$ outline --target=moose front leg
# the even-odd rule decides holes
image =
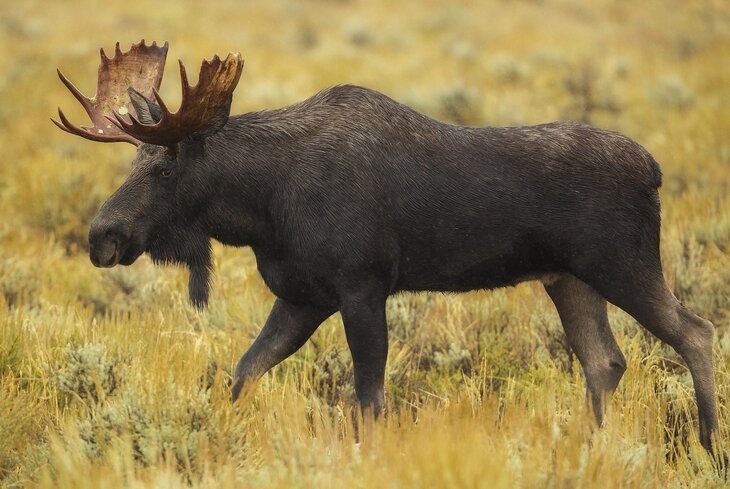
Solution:
[[[264,326],[255,341],[238,362],[232,387],[232,401],[235,402],[244,386],[259,379],[263,374],[298,350],[312,335],[317,328],[334,311],[305,306],[295,306],[281,299],[277,299]]]
[[[384,406],[384,381],[386,362],[388,350],[388,336],[385,309],[386,295],[377,290],[362,290],[358,292],[348,294],[343,300],[341,310],[346,336],[353,360],[355,379],[355,391],[364,414],[368,414],[377,417]]]

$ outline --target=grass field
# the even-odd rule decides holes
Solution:
[[[48,121],[60,104],[72,121],[83,121],[83,112],[55,76],[57,65],[86,93],[93,95],[99,47],[128,46],[142,38],[171,41],[171,49],[161,95],[174,107],[181,97],[174,59],[183,58],[192,73],[203,56],[240,50],[247,62],[234,102],[234,113],[292,104],[331,84],[350,83],[369,85],[435,118],[470,125],[517,125],[576,118],[625,133],[647,147],[664,170],[662,252],[665,274],[677,297],[718,327],[715,354],[722,439],[727,450],[730,436],[730,8],[725,1],[472,1],[458,5],[430,0],[219,2],[140,3],[52,2],[0,2],[0,271],[0,487],[142,488],[146,487],[255,488],[322,487],[463,488],[722,487],[698,441],[696,407],[689,373],[677,355],[644,332],[629,316],[611,307],[612,327],[628,361],[628,370],[610,406],[605,428],[595,430],[586,409],[582,372],[566,344],[555,309],[539,285],[460,295],[402,295],[389,300],[390,350],[386,384],[389,416],[358,437],[354,428],[352,367],[339,316],[329,319],[302,350],[268,374],[241,404],[230,405],[228,384],[233,368],[264,322],[273,298],[259,277],[251,250],[214,247],[216,272],[209,309],[200,313],[187,304],[186,271],[154,267],[146,257],[126,269],[95,270],[88,260],[86,238],[90,221],[103,200],[125,179],[135,150],[128,144],[98,145],[60,132]]]

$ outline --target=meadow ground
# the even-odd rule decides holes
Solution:
[[[665,273],[678,298],[717,325],[716,364],[722,439],[730,441],[730,7],[723,1],[480,1],[448,6],[436,1],[177,2],[173,5],[154,3],[45,2],[32,1],[0,3],[0,250],[0,487],[395,487],[721,487],[697,439],[696,409],[688,371],[673,351],[655,341],[624,313],[611,307],[609,318],[629,364],[603,429],[595,431],[586,412],[582,373],[566,344],[555,311],[539,284],[463,295],[420,294],[395,297],[388,304],[391,337],[387,379],[389,416],[357,441],[350,409],[353,396],[352,368],[338,315],[327,321],[303,349],[264,378],[242,403],[231,406],[227,384],[236,361],[258,333],[273,299],[258,276],[251,251],[215,246],[215,278],[210,309],[198,313],[187,304],[185,271],[154,268],[146,257],[127,269],[98,270],[88,262],[85,238],[93,212],[128,173],[132,146],[93,144],[55,130],[48,119],[61,104],[72,120],[81,121],[84,114],[54,75],[57,65],[90,96],[94,90],[98,46],[129,45],[141,38],[171,41],[170,63],[161,94],[174,106],[180,95],[173,59],[183,58],[190,69],[211,53],[240,50],[248,62],[234,100],[234,113],[295,103],[328,85],[347,82],[373,87],[435,118],[472,125],[515,125],[576,118],[626,133],[651,151],[664,169],[662,251]]]

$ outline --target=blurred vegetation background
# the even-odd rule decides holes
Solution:
[[[111,50],[118,40],[124,49],[141,39],[171,42],[162,94],[172,108],[181,99],[175,58],[184,59],[191,75],[202,58],[241,50],[247,63],[233,103],[233,113],[287,105],[337,83],[355,83],[374,88],[437,119],[468,125],[519,125],[573,118],[623,132],[647,147],[664,170],[662,251],[665,273],[678,298],[718,327],[716,358],[722,438],[730,441],[730,11],[725,1],[490,0],[450,3],[427,0],[236,1],[124,2],[54,2],[30,1],[0,3],[0,330],[0,487],[512,487],[722,487],[697,441],[696,409],[689,374],[675,353],[654,340],[623,312],[610,309],[612,325],[629,364],[603,430],[594,430],[586,410],[582,373],[566,343],[555,311],[539,285],[460,295],[423,294],[394,297],[388,303],[391,340],[387,385],[390,416],[358,439],[350,407],[353,399],[352,368],[338,315],[328,320],[300,352],[266,376],[244,402],[230,406],[228,384],[233,367],[264,322],[273,299],[258,276],[251,251],[215,246],[216,275],[209,310],[198,313],[187,304],[185,271],[154,268],[146,257],[127,269],[95,270],[88,261],[86,235],[92,217],[105,198],[125,179],[135,150],[129,145],[94,144],[58,131],[48,120],[60,104],[73,122],[82,122],[86,116],[54,74],[58,66],[90,97],[94,93],[99,46]]]

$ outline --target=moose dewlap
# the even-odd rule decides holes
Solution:
[[[262,278],[277,298],[266,324],[236,367],[233,395],[300,348],[327,317],[340,310],[354,363],[356,394],[364,410],[377,414],[382,409],[384,376],[388,345],[385,303],[388,296],[400,291],[463,291],[501,287],[543,277],[571,345],[581,363],[598,423],[602,422],[602,404],[617,385],[627,365],[607,320],[607,300],[626,311],[657,337],[674,347],[687,363],[694,380],[702,444],[723,464],[726,459],[717,439],[718,423],[712,364],[713,325],[680,305],[663,278],[659,249],[661,172],[657,163],[639,144],[620,134],[572,122],[559,122],[530,127],[478,128],[449,125],[428,118],[374,90],[348,85],[329,88],[302,102],[286,108],[229,116],[231,99],[244,67],[240,53],[202,62],[198,84],[191,86],[181,62],[182,100],[179,110],[172,113],[158,94],[168,47],[140,42],[124,54],[118,47],[110,60],[102,50],[96,97],[86,98],[59,72],[61,79],[88,113],[93,127],[75,127],[59,109],[60,129],[99,142],[126,141],[139,147],[129,177],[98,211],[89,231],[90,257],[95,266],[130,265],[145,251],[157,262],[183,263],[190,268],[189,296],[199,307],[207,303],[211,262],[210,240],[253,248]]]

